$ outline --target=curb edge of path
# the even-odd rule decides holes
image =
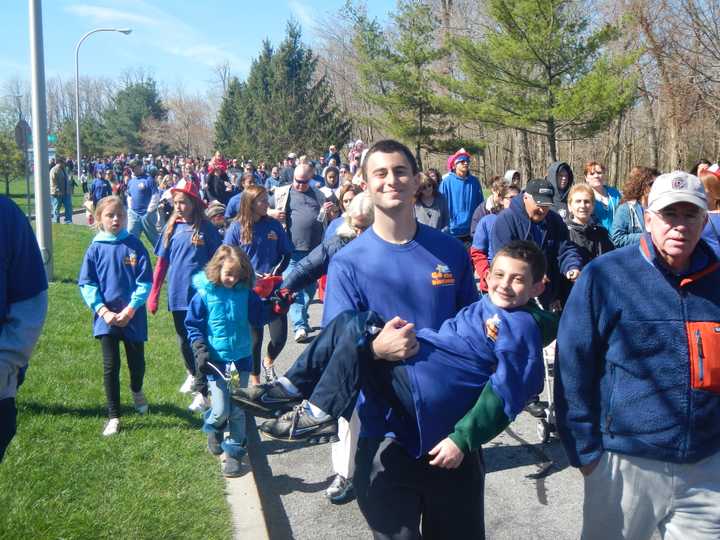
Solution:
[[[238,478],[226,478],[226,497],[231,509],[233,538],[237,540],[269,540],[268,530],[258,488],[255,477],[255,473],[250,453],[245,457],[249,469],[247,473]]]

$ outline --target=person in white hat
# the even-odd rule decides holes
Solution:
[[[651,188],[644,217],[646,229],[638,245],[626,246],[599,257],[586,266],[572,290],[559,325],[555,387],[557,426],[571,465],[580,468],[585,480],[582,539],[649,539],[657,528],[662,538],[720,539],[720,309],[720,262],[700,236],[707,219],[706,191],[698,177],[679,171],[659,175]]]

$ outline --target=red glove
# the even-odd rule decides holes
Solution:
[[[272,299],[273,303],[273,312],[279,315],[283,315],[287,313],[291,304],[293,303],[294,299],[294,295],[288,288],[284,288],[276,291],[276,292]]]

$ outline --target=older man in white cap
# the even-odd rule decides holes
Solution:
[[[659,176],[651,188],[645,220],[646,229],[639,246],[629,246],[599,257],[587,266],[572,290],[559,326],[557,377],[555,387],[558,428],[571,465],[580,468],[585,480],[582,539],[649,539],[657,528],[662,538],[720,539],[720,307],[720,262],[700,237],[707,218],[706,194],[698,177],[677,171]]]

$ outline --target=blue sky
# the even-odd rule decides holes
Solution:
[[[226,60],[230,62],[232,73],[243,78],[266,36],[275,46],[283,39],[287,19],[293,18],[302,25],[304,42],[312,48],[316,35],[318,21],[325,20],[328,13],[335,13],[344,4],[344,0],[182,0],[44,0],[43,5],[44,40],[46,77],[74,78],[74,45],[85,32],[98,27],[133,28],[129,36],[114,32],[100,33],[90,36],[80,48],[80,74],[113,77],[128,69],[141,68],[152,74],[163,87],[173,88],[180,85],[190,93],[202,93],[215,80],[212,67]],[[4,43],[0,50],[0,82],[15,77],[30,80],[29,61],[28,6],[27,0],[4,0],[0,28]],[[388,12],[395,7],[395,0],[366,0],[370,15],[385,21]]]

